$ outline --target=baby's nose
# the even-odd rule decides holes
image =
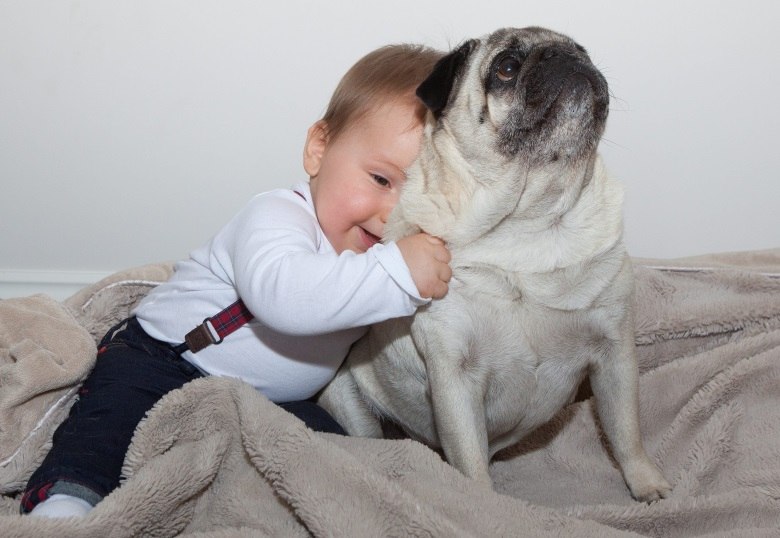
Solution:
[[[390,214],[392,211],[395,204],[384,204],[381,208],[379,213],[379,217],[383,225],[386,224]]]

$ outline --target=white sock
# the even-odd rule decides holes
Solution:
[[[54,518],[60,518],[76,516],[80,517],[85,515],[94,507],[86,501],[80,498],[64,494],[55,494],[38,504],[30,513],[30,515]]]

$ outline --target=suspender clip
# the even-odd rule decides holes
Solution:
[[[223,342],[222,336],[218,339],[213,336],[217,331],[212,332],[210,318],[206,318],[202,323],[185,335],[185,342],[188,348],[192,353],[196,353],[211,345],[217,345]]]

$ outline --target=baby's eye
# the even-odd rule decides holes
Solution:
[[[383,187],[387,187],[390,186],[390,181],[384,177],[380,175],[377,174],[373,174],[371,175],[374,181],[379,185]]]

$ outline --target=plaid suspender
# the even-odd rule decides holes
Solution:
[[[208,346],[220,344],[225,337],[253,319],[254,315],[248,310],[241,298],[212,317],[206,319],[186,335],[184,344],[177,346],[177,352],[182,352],[188,349],[192,352],[196,353]],[[292,191],[305,200],[305,196],[297,191]],[[216,332],[217,338],[213,337]]]
[[[213,345],[220,344],[226,336],[230,334],[254,318],[253,314],[248,310],[241,298],[218,313],[214,316],[207,318],[199,325],[189,332],[185,337],[185,345],[191,352],[196,353],[208,346]]]

